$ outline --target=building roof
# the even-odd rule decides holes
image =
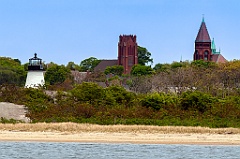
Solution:
[[[105,70],[107,66],[111,66],[118,65],[118,60],[117,59],[115,60],[101,60],[101,61],[94,69],[94,71],[103,71],[101,72],[105,71]]]
[[[211,40],[208,32],[207,29],[204,19],[205,18],[203,18],[199,31],[197,36],[195,42],[211,42]]]
[[[228,61],[220,54],[213,54],[212,57],[212,61],[218,63],[224,63]]]
[[[37,53],[35,53],[33,58],[28,59],[31,60],[42,60],[42,59],[37,57]]]

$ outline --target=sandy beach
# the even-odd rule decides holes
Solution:
[[[240,129],[230,128],[218,129],[214,129],[199,127],[186,127],[154,126],[132,125],[115,125],[105,126],[90,124],[62,123],[54,123],[46,124],[48,123],[26,124],[21,123],[19,124],[0,124],[0,141],[30,141],[53,142],[75,142],[108,143],[119,143],[152,144],[192,144],[215,145],[240,145]]]

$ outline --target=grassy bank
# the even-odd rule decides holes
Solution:
[[[23,123],[19,123],[17,124],[0,124],[0,130],[11,131],[25,131],[29,132],[44,131],[70,132],[76,133],[85,132],[113,132],[118,133],[127,132],[132,133],[130,132],[151,133],[189,133],[210,134],[240,134],[240,129],[238,128],[217,128],[199,127],[195,127],[173,126],[158,126],[136,125],[104,125],[88,124],[66,123],[41,123],[29,124]]]

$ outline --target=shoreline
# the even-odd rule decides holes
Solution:
[[[155,134],[154,137],[152,135],[136,135],[139,137],[135,137],[131,134],[125,134],[121,133],[117,134],[116,133],[108,134],[104,133],[100,134],[96,133],[86,133],[70,134],[70,135],[54,133],[34,132],[4,132],[0,131],[0,142],[67,142],[86,143],[119,144],[166,144],[201,145],[231,145],[240,146],[240,142],[239,139],[240,135],[234,136],[229,137],[221,135],[212,135],[200,134],[202,135],[182,134],[178,135],[174,134]],[[190,137],[185,137],[188,136]]]
[[[211,129],[209,128],[199,127],[157,126],[131,125],[101,125],[87,124],[65,123],[47,123],[25,124],[19,123],[21,124],[0,124],[0,142],[8,141],[25,142],[68,142],[91,143],[112,143],[139,144],[176,144],[199,145],[240,145],[240,129],[236,128]]]

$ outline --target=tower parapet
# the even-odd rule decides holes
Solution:
[[[136,43],[136,35],[120,35],[119,37],[119,41],[120,43],[124,41],[125,41],[125,42],[130,40],[135,43]]]

